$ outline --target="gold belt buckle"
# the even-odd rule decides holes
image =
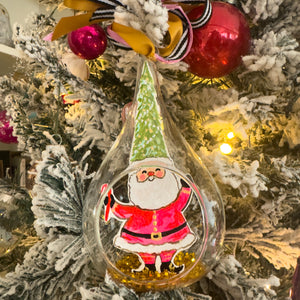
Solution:
[[[160,232],[152,232],[151,235],[151,239],[154,240],[158,240],[162,239],[162,233]]]

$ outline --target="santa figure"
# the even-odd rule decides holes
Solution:
[[[105,201],[111,208],[111,212],[118,220],[125,221],[119,232],[114,239],[114,245],[122,250],[138,254],[141,264],[139,268],[134,271],[141,271],[146,267],[151,270],[161,272],[165,270],[178,272],[182,271],[184,266],[176,266],[173,261],[177,252],[189,248],[195,241],[195,237],[188,224],[183,214],[191,195],[191,189],[182,179],[180,182],[175,174],[161,167],[144,167],[129,176],[128,184],[130,204],[123,204],[116,200],[113,194]]]
[[[192,188],[173,171],[177,169],[169,155],[165,142],[163,128],[163,123],[157,103],[157,96],[152,75],[146,62],[143,67],[137,94],[137,107],[135,119],[135,127],[130,159],[129,167],[135,170],[128,175],[128,192],[129,204],[122,203],[114,196],[113,191],[109,191],[105,201],[107,222],[110,217],[115,217],[123,223],[113,242],[116,247],[124,251],[137,254],[141,263],[138,269],[133,271],[142,271],[146,266],[149,270],[160,272],[167,270],[179,273],[183,270],[184,266],[176,266],[173,259],[179,251],[190,248],[196,239],[187,222],[183,213],[188,204],[192,194]]]

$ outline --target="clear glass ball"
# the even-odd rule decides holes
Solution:
[[[223,203],[216,184],[201,160],[185,140],[169,117],[162,101],[156,79],[151,81],[155,75],[155,71],[150,64],[149,71],[145,66],[137,85],[137,94],[128,114],[125,124],[118,138],[110,150],[91,183],[85,201],[83,217],[83,231],[86,244],[95,267],[103,275],[107,271],[113,280],[137,291],[163,290],[187,286],[204,276],[214,265],[221,254],[225,228],[225,219]]]

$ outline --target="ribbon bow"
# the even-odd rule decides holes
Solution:
[[[212,11],[210,0],[179,0],[178,2],[184,6],[186,4],[196,4],[205,3],[205,9],[201,17],[196,20],[190,21],[183,9],[179,4],[163,3],[168,10],[168,27],[169,42],[167,46],[157,49],[149,37],[142,32],[131,27],[126,26],[113,21],[107,28],[108,37],[115,46],[126,49],[132,49],[138,53],[146,56],[151,59],[161,61],[167,63],[174,63],[182,60],[188,53],[191,47],[193,40],[193,29],[199,28],[206,24],[210,18]],[[114,13],[117,6],[127,7],[121,1],[117,0],[64,0],[64,5],[72,9],[85,11],[85,14],[62,18],[56,26],[51,39],[55,40],[68,33],[82,27],[114,19]]]

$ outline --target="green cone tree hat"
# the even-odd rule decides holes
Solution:
[[[160,114],[160,110],[157,101],[158,94],[156,90],[155,81],[148,62],[145,60],[143,63],[140,79],[137,85],[137,93],[136,97],[137,101],[137,110],[135,120],[135,125],[133,143],[132,145],[130,161],[131,163],[147,159],[166,158],[170,160],[163,136],[163,121]]]

